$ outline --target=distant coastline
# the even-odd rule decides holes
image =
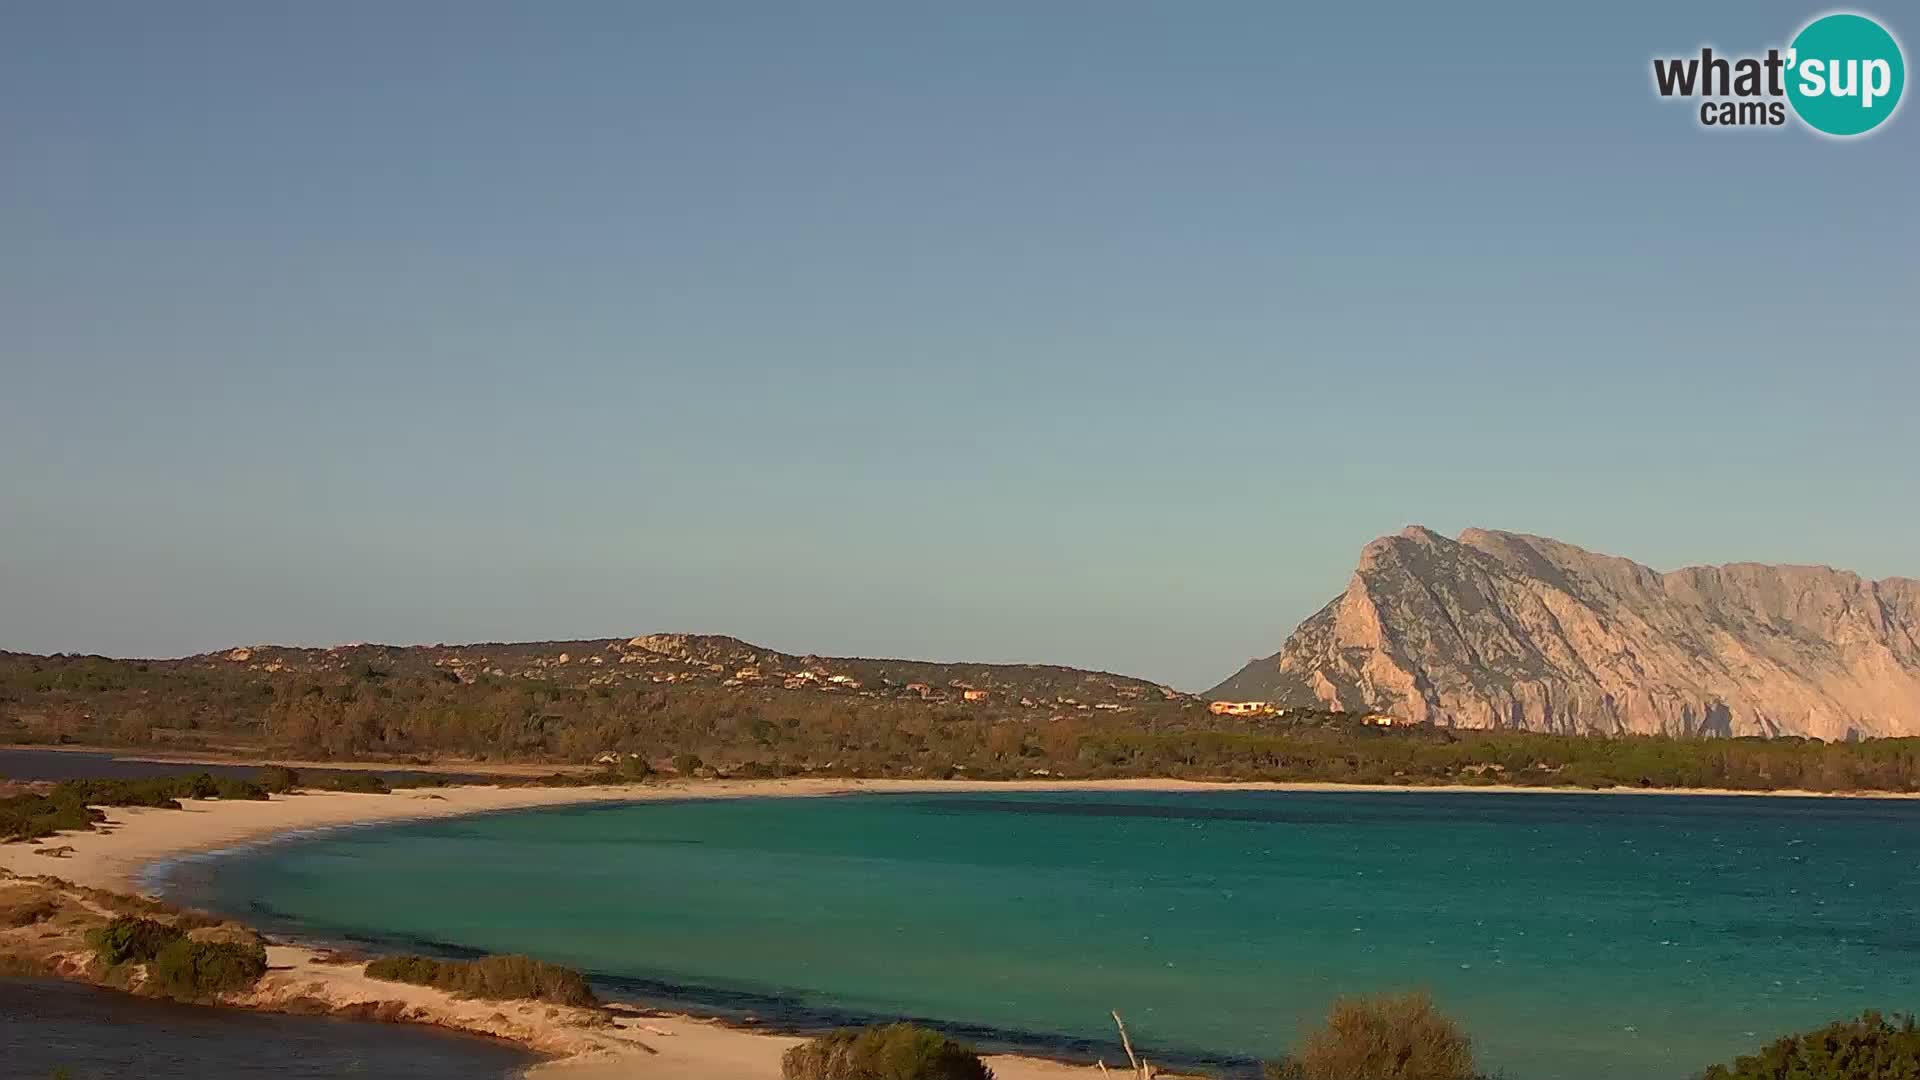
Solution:
[[[633,803],[674,799],[844,796],[865,793],[953,793],[1109,791],[1184,792],[1452,793],[1920,800],[1920,792],[1824,792],[1785,789],[1764,791],[1700,788],[1589,788],[1491,784],[1402,785],[1155,779],[975,781],[971,780],[789,778],[765,780],[720,780],[566,787],[501,787],[469,785],[378,794],[303,792],[262,802],[188,801],[181,810],[128,807],[111,809],[112,832],[62,834],[58,842],[74,850],[59,861],[31,857],[30,844],[0,844],[0,866],[22,875],[53,873],[81,885],[137,894],[152,864],[268,840],[281,834],[336,827],[443,818],[490,812],[593,803]]]

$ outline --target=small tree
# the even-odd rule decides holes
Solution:
[[[1267,1080],[1475,1080],[1470,1040],[1455,1023],[1436,1010],[1426,992],[1340,999],[1330,1010],[1325,1027],[1308,1034],[1298,1051],[1266,1066]]]
[[[279,765],[267,765],[260,770],[258,781],[259,786],[270,793],[287,793],[299,787],[300,780],[298,772],[291,768]]]

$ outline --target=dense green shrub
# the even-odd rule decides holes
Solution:
[[[192,940],[182,928],[146,918],[124,915],[89,933],[89,941],[101,961],[108,965],[147,964],[149,988],[158,995],[184,1000],[203,1000],[225,992],[249,989],[266,971],[265,949],[256,941]]]
[[[1915,1080],[1920,1077],[1920,1032],[1912,1015],[1887,1017],[1871,1010],[1856,1020],[1837,1021],[1815,1031],[1780,1038],[1754,1055],[1740,1057],[1731,1065],[1715,1065],[1707,1070],[1703,1080]]]
[[[115,918],[105,926],[91,931],[87,938],[101,961],[109,965],[128,963],[144,963],[153,960],[166,946],[185,938],[185,934],[174,926],[147,918],[123,915]]]
[[[193,797],[187,793],[194,787],[188,776],[133,780],[81,779],[63,781],[55,785],[46,798],[57,803],[104,806],[137,806],[178,809],[180,798]]]
[[[300,777],[297,771],[289,767],[278,765],[268,765],[260,769],[258,780],[259,786],[268,792],[283,794],[297,789],[300,785]]]
[[[215,797],[225,800],[265,801],[269,796],[268,790],[256,783],[238,778],[221,776],[215,778]]]
[[[530,778],[505,776],[499,777],[498,784],[503,787],[528,787],[561,788],[590,786],[616,781],[616,777],[607,770],[596,773],[553,773]]]
[[[389,794],[392,788],[385,779],[374,773],[353,771],[321,774],[311,779],[308,786],[318,789],[343,792]]]
[[[755,761],[749,761],[728,770],[727,779],[775,779],[798,775],[805,771],[784,764]],[[939,766],[930,771],[937,773],[942,779],[950,776],[954,772],[949,766]]]
[[[441,773],[407,770],[385,780],[390,789],[415,788],[441,788],[455,785],[453,778]]]
[[[266,955],[263,946],[227,941],[197,941],[179,936],[160,949],[149,965],[150,986],[158,993],[181,1000],[202,1000],[224,993],[250,989],[267,971]]]
[[[198,773],[135,779],[78,779],[63,781],[55,786],[47,797],[57,802],[74,802],[102,806],[140,806],[176,808],[180,799],[236,799],[259,800],[267,797],[263,787],[248,781],[229,777],[217,777],[203,771]]]
[[[367,965],[366,974],[372,978],[432,987],[463,996],[491,1000],[537,1000],[562,1005],[592,1007],[598,1000],[583,975],[576,970],[519,955],[486,956],[475,960],[443,960],[420,956],[400,956],[377,959]]]
[[[672,765],[676,772],[683,776],[691,776],[705,764],[698,755],[690,753],[676,754],[672,759]]]
[[[371,978],[427,986],[436,986],[441,978],[443,966],[460,962],[443,960],[415,955],[404,955],[378,958],[366,964],[365,973]]]
[[[38,839],[63,831],[82,831],[90,829],[94,823],[105,819],[104,813],[77,802],[57,802],[45,796],[26,794],[0,799],[0,842]]]
[[[971,1047],[955,1042],[937,1032],[903,1023],[854,1030],[839,1029],[790,1049],[782,1057],[782,1080],[992,1080],[993,1074]]]
[[[204,773],[137,779],[78,779],[59,782],[46,794],[21,794],[0,799],[0,841],[38,839],[64,830],[85,831],[105,818],[96,808],[132,806],[179,809],[181,799],[206,798],[258,800],[268,798],[265,790],[257,784],[233,778],[217,777]]]
[[[1265,1067],[1267,1080],[1476,1080],[1469,1039],[1454,1022],[1438,1012],[1425,992],[1338,999],[1322,1029],[1309,1033],[1297,1051]]]

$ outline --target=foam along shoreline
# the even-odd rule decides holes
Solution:
[[[1163,780],[999,782],[784,779],[555,788],[473,786],[399,791],[388,795],[327,792],[298,793],[260,801],[186,801],[182,809],[112,808],[103,831],[65,834],[40,844],[0,844],[0,867],[22,876],[50,874],[83,886],[124,893],[148,893],[170,865],[294,835],[341,828],[555,806],[714,798],[831,796],[858,793],[1073,791],[1229,791],[1579,793],[1597,792],[1504,786],[1388,787],[1300,783],[1209,783]],[[257,989],[229,1004],[268,1010],[314,1010],[409,1021],[505,1038],[557,1058],[532,1070],[536,1077],[777,1080],[781,1053],[800,1040],[692,1017],[616,1007],[611,1026],[598,1014],[534,1004],[467,1001],[425,988],[368,980],[358,965],[331,964],[318,949],[277,944],[268,950],[272,969]],[[1022,1057],[998,1056],[989,1060],[1001,1080],[1060,1080],[1098,1076],[1096,1069]],[[1810,792],[1645,791],[1613,788],[1616,794],[1751,795],[1816,795]],[[57,860],[33,852],[59,846],[72,850]]]

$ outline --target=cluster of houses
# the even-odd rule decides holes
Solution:
[[[1244,717],[1251,716],[1266,716],[1285,717],[1291,710],[1269,701],[1210,701],[1209,710],[1213,715]],[[1422,720],[1405,718],[1379,712],[1370,712],[1356,717],[1360,726],[1384,728],[1417,726],[1423,724]]]
[[[741,666],[720,684],[729,687],[739,686],[777,679],[787,689],[857,690],[862,686],[859,680],[844,674],[822,672],[811,669],[804,669],[793,672],[774,672],[770,675],[764,673],[758,664]]]
[[[926,701],[937,701],[948,700],[954,696],[949,690],[957,690],[959,699],[966,702],[983,702],[991,700],[991,691],[971,687],[956,681],[949,687],[935,687],[926,683],[908,683],[902,688],[904,693]]]
[[[1234,716],[1266,716],[1281,715],[1284,711],[1271,702],[1263,701],[1211,701],[1208,709],[1213,715]]]
[[[1075,712],[1130,712],[1140,698],[1151,696],[1152,690],[1124,684],[1106,688],[1116,700],[1084,701],[1066,694],[1022,696],[1010,686],[982,687],[961,678],[901,683],[867,672],[867,679],[830,669],[831,662],[816,657],[792,658],[675,635],[651,635],[591,648],[529,656],[524,646],[499,646],[499,651],[458,646],[432,646],[445,652],[432,656],[431,665],[446,678],[470,685],[485,677],[542,680],[584,676],[585,686],[604,686],[636,683],[716,685],[729,688],[772,687],[883,698],[972,705],[1005,704],[1033,710],[1051,710],[1057,719]],[[214,656],[258,670],[279,671],[283,665],[265,646],[235,648]],[[326,651],[329,657],[355,648],[339,645]],[[1169,688],[1159,687],[1161,698],[1180,696]]]

